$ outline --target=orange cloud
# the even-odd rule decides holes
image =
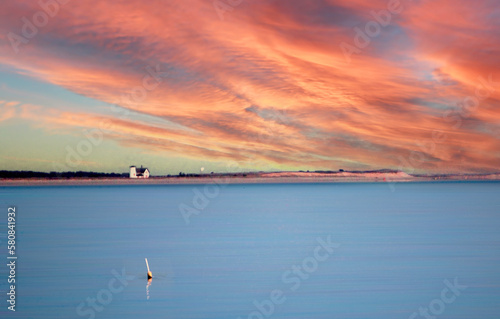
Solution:
[[[299,168],[310,165],[320,168],[399,168],[402,158],[408,160],[415,151],[425,160],[413,161],[411,169],[426,171],[458,170],[463,171],[497,170],[500,89],[500,70],[497,62],[500,45],[497,36],[498,24],[491,12],[498,12],[498,6],[487,0],[476,2],[473,8],[468,2],[447,0],[410,2],[403,1],[404,11],[391,17],[390,25],[382,27],[379,34],[348,63],[339,45],[343,42],[353,43],[355,26],[362,28],[373,19],[372,12],[385,9],[389,1],[351,1],[327,0],[314,2],[246,1],[224,14],[224,20],[220,19],[211,1],[187,0],[183,1],[96,1],[72,2],[60,8],[59,13],[15,54],[7,41],[0,45],[0,63],[15,68],[19,74],[48,82],[93,99],[120,106],[116,114],[98,115],[93,112],[44,110],[42,117],[48,130],[99,126],[103,120],[113,124],[113,129],[106,132],[107,137],[119,141],[125,147],[142,147],[157,152],[168,152],[194,158],[205,157],[215,160],[236,159],[240,161],[279,163]],[[13,30],[22,35],[20,18],[41,9],[32,1],[18,1],[5,4],[9,16],[0,23],[1,34]],[[173,125],[160,128],[151,121],[135,121],[119,110],[130,110]],[[483,96],[465,112],[461,105],[477,97],[477,91]],[[433,132],[443,132],[447,140],[434,143]],[[21,116],[33,119],[40,115],[28,112]],[[451,108],[456,109],[452,116],[446,116]],[[432,148],[421,146],[435,143]]]

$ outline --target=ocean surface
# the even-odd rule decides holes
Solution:
[[[310,184],[90,186],[50,187],[0,187],[0,259],[1,318],[243,318],[329,318],[413,318],[500,318],[500,183],[496,182],[395,183],[393,190],[387,183]],[[16,206],[16,312],[8,311],[7,211],[10,206]],[[149,283],[146,274],[146,256],[154,277]]]

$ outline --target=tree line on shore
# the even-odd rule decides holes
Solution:
[[[52,172],[48,173],[44,172],[28,171],[14,171],[0,170],[0,178],[9,179],[14,179],[37,178],[55,179],[68,178],[128,178],[130,174],[126,173],[110,173],[88,172],[83,171],[69,172]]]

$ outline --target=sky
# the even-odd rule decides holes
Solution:
[[[203,172],[297,170],[355,170],[396,169],[411,173],[483,173],[500,171],[500,3],[496,0],[279,0],[98,0],[77,0],[3,1],[0,16],[0,170],[127,172],[130,165],[145,165],[153,175]]]

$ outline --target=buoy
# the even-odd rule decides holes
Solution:
[[[147,274],[148,280],[152,278],[153,276],[152,277],[152,272],[150,271],[147,258],[145,258],[146,263],[147,267],[147,271],[148,269]]]

